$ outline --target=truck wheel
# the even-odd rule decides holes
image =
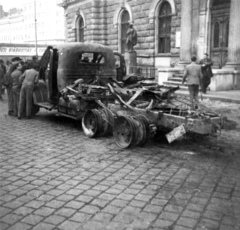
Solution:
[[[32,116],[36,115],[39,111],[40,110],[39,106],[33,105],[32,107],[32,111],[31,112]]]
[[[91,138],[99,136],[99,134],[101,131],[101,117],[97,109],[92,109],[94,110],[88,110],[84,115],[82,119],[82,128],[86,136],[90,137]]]
[[[116,120],[115,121],[113,133],[114,138],[117,145],[121,148],[129,148],[135,141],[135,131],[133,131],[137,128],[135,127],[131,118],[127,116],[118,116]]]

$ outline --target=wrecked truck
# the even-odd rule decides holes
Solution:
[[[66,98],[64,92],[63,94],[65,88],[72,85],[73,89],[76,80],[81,79],[81,83],[104,86],[106,84],[112,81],[121,81],[126,74],[126,70],[125,61],[122,55],[116,52],[114,53],[109,47],[98,44],[90,43],[81,43],[66,43],[48,47],[44,53],[40,61],[40,69],[39,74],[40,81],[34,90],[33,99],[34,107],[37,112],[41,107],[49,110],[56,109],[60,115],[66,116],[78,120],[80,120],[87,109],[98,108],[98,104],[94,101],[88,100],[81,98],[75,98],[70,95]]]
[[[160,86],[153,79],[141,74],[131,74],[126,77],[126,68],[124,59],[122,55],[118,53],[114,53],[110,48],[99,44],[81,43],[66,43],[52,47],[48,47],[40,61],[40,69],[39,74],[41,80],[34,91],[33,99],[35,108],[44,108],[49,110],[56,109],[59,115],[65,116],[77,120],[81,120],[83,132],[90,138],[102,136],[113,135],[115,140],[116,144],[122,148],[127,148],[133,146],[142,146],[147,143],[150,137],[154,135],[159,131],[164,129],[168,130],[167,138],[170,143],[186,133],[195,133],[203,135],[214,135],[221,130],[222,124],[222,117],[202,105],[197,111],[190,111],[190,103],[187,98],[182,99],[175,96],[174,92],[179,89],[176,87]]]

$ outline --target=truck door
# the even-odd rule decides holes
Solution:
[[[58,51],[57,49],[54,49],[50,50],[50,59],[48,65],[48,67],[46,73],[46,79],[45,79],[48,90],[48,98],[51,103],[56,104],[58,101],[58,95],[57,78],[58,58]]]
[[[48,47],[46,51],[44,53],[40,61],[40,69],[39,73],[40,77],[40,81],[34,90],[33,100],[34,98],[34,104],[40,107],[43,107],[47,109],[51,109],[57,104],[58,100],[57,78],[58,57],[58,53],[57,49],[53,49],[52,47]]]

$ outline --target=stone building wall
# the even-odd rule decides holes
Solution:
[[[104,0],[100,1],[96,0],[85,0],[81,1],[75,1],[67,6],[65,10],[67,17],[67,42],[75,42],[76,32],[73,28],[74,22],[76,19],[77,12],[81,11],[84,16],[86,24],[86,28],[84,30],[84,40],[90,42],[94,42],[110,46],[113,50],[117,51],[119,46],[119,24],[114,24],[114,18],[117,9],[128,4],[132,12],[132,17],[135,28],[138,34],[138,44],[134,47],[138,55],[138,63],[141,65],[149,65],[154,66],[155,58],[159,56],[167,56],[165,55],[157,54],[155,45],[156,35],[156,26],[155,19],[149,18],[150,8],[151,4],[157,1],[151,0],[125,0],[125,4],[123,0]],[[181,12],[181,0],[175,0],[176,14],[172,16],[171,43],[171,53],[174,57],[179,56],[179,48],[175,47],[176,32],[180,30]],[[162,3],[162,0],[158,1]]]

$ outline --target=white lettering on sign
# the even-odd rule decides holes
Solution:
[[[0,55],[9,56],[31,56],[36,55],[36,51],[35,47],[0,47]],[[37,49],[39,57],[40,56],[42,56],[46,48],[45,48],[42,47]]]
[[[171,131],[170,133],[166,134],[166,137],[169,143],[170,143],[182,136],[186,133],[186,131],[183,124],[179,126]]]
[[[6,52],[7,48],[3,47],[0,47],[0,52]]]

